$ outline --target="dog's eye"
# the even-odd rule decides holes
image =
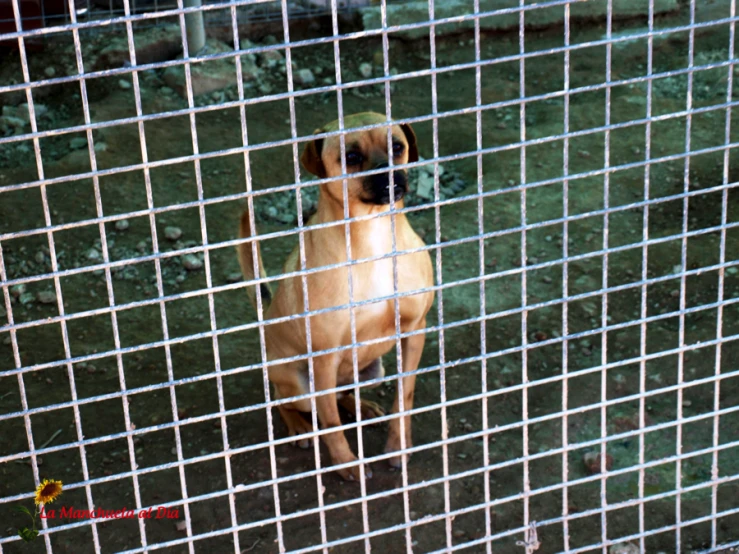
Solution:
[[[392,147],[393,151],[393,155],[396,157],[401,156],[404,151],[404,145],[401,143],[396,143],[398,142],[394,143],[393,143]]]
[[[363,160],[363,158],[361,154],[357,152],[348,152],[346,155],[346,162],[347,166],[355,166],[361,164]]]

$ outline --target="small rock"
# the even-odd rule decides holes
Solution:
[[[172,95],[174,92],[175,91],[171,88],[167,86],[162,86],[159,90],[160,93],[164,95]]]
[[[128,220],[127,219],[123,219],[115,222],[115,229],[118,231],[126,231],[129,227],[130,225]]]
[[[601,472],[601,456],[600,452],[591,451],[586,453],[583,457],[583,462],[588,472],[593,475]],[[613,466],[613,458],[610,454],[606,454],[606,471],[609,471]]]
[[[682,405],[684,407],[690,407],[692,404],[693,403],[689,400],[683,400]]]
[[[268,206],[265,211],[266,215],[271,218],[276,218],[278,214],[278,209],[274,206]]]
[[[55,292],[51,291],[40,291],[36,297],[38,301],[42,304],[52,304],[56,302],[57,298]]]
[[[609,554],[639,554],[639,548],[635,545],[631,543],[619,543],[621,544],[612,545],[609,549]]]
[[[235,283],[239,282],[243,280],[243,275],[239,272],[234,272],[227,275],[226,280],[229,283]]]
[[[78,137],[71,139],[69,142],[69,147],[74,150],[82,149],[83,148],[87,146],[87,139],[82,137]]]
[[[45,254],[41,251],[40,251],[36,253],[35,257],[35,261],[40,264],[44,263],[45,259]]]
[[[453,536],[456,538],[461,538],[466,536],[466,532],[464,530],[460,529],[457,529],[453,531]]]
[[[11,337],[9,333],[3,340],[3,344],[6,345],[10,345],[11,343]]]
[[[96,142],[94,146],[95,153],[96,152],[102,152],[107,151],[107,143],[103,142]]]
[[[311,84],[315,82],[315,77],[312,71],[307,68],[305,68],[298,71],[294,74],[294,79],[297,84],[303,85],[307,85]]]
[[[122,79],[118,81],[118,83],[119,87],[123,90],[129,90],[132,86],[131,82],[125,79]]]
[[[92,248],[88,250],[86,254],[86,258],[91,261],[98,261],[101,259],[101,255],[99,251],[94,248]]]
[[[175,241],[179,239],[182,235],[182,231],[179,227],[169,226],[164,229],[165,238],[171,241]]]
[[[373,69],[371,64],[366,62],[359,65],[359,73],[365,78],[369,78],[371,77],[373,73]]]
[[[457,458],[460,459],[466,459],[467,455],[464,453],[459,453],[458,455],[457,453]]]
[[[415,192],[417,196],[425,200],[429,200],[433,199],[434,195],[434,178],[425,173],[422,173],[419,175],[417,187]]]
[[[31,303],[35,300],[35,298],[33,294],[29,292],[25,292],[27,293],[23,293],[19,298],[19,301],[21,305],[27,305]]]
[[[26,292],[27,288],[25,284],[19,284],[11,287],[10,288],[10,292],[13,297],[17,298],[19,297]]]
[[[53,66],[49,66],[44,69],[44,75],[49,78],[51,78],[55,76],[56,72],[55,68]]]
[[[728,267],[726,270],[726,272],[732,275],[734,275],[738,273],[739,272],[739,268],[735,267],[737,266],[731,266],[733,267]]]
[[[260,65],[263,67],[271,68],[275,66],[279,63],[283,62],[284,58],[279,50],[270,50],[260,54]]]
[[[187,530],[187,525],[186,521],[178,521],[176,524],[176,530],[179,531],[183,532]]]
[[[198,270],[203,267],[203,261],[199,259],[196,255],[188,254],[182,257],[182,264],[184,268],[190,271]]]

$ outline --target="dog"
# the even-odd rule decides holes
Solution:
[[[377,217],[350,223],[351,258],[361,263],[310,273],[306,277],[310,312],[349,305],[349,275],[351,271],[353,302],[378,301],[354,307],[356,342],[381,340],[355,348],[360,382],[384,376],[382,358],[395,344],[394,274],[392,256],[362,263],[361,259],[374,258],[392,253],[389,156],[393,156],[394,166],[418,161],[416,137],[410,125],[392,125],[392,150],[388,153],[387,127],[345,133],[348,213],[351,218],[373,214]],[[406,254],[401,252],[421,249],[425,244],[402,213],[395,215],[398,293],[421,292],[399,297],[400,331],[406,333],[425,329],[427,314],[434,300],[432,262],[426,249]],[[264,304],[266,352],[270,361],[305,355],[308,351],[304,317],[271,324],[268,320],[305,313],[302,275],[283,279],[273,296],[268,284],[259,285]],[[307,226],[344,221],[344,194],[339,136],[317,138],[307,143],[300,158],[305,170],[322,179],[338,178],[320,186],[317,207]],[[306,268],[313,269],[347,263],[345,224],[340,224],[306,231],[304,237]],[[346,308],[310,316],[311,352],[325,351],[352,344],[350,310]],[[355,383],[352,349],[313,356],[315,391],[320,392]],[[309,394],[309,369],[307,360],[270,364],[268,372],[277,400]],[[341,425],[338,405],[355,414],[355,397],[352,393],[332,391],[315,397],[321,428],[328,429]],[[313,425],[303,414],[312,412],[310,398],[279,404],[279,411],[291,437],[313,432]],[[266,278],[258,241],[243,242],[237,247],[240,266],[247,282],[255,279],[255,264],[262,279]],[[401,338],[402,373],[413,373],[418,367],[425,341],[424,332]],[[343,432],[339,430],[322,435],[334,466],[357,461]],[[345,117],[345,130],[386,122],[385,116],[368,112]],[[408,189],[407,171],[393,170],[395,208],[400,209]],[[400,418],[395,416],[390,421],[385,453],[401,451]],[[407,375],[402,384],[404,411],[413,408],[415,375]],[[376,403],[362,399],[360,411],[362,419],[382,416],[386,412]],[[297,245],[285,262],[283,273],[301,271],[300,251]],[[242,239],[252,237],[249,208],[240,217],[239,235]],[[343,479],[359,480],[360,466],[355,465],[337,470]],[[405,447],[412,446],[410,416],[405,415]],[[352,178],[350,174],[377,169],[386,171],[369,176]],[[339,130],[336,121],[316,130],[314,134]],[[246,291],[253,306],[257,305],[256,286],[249,286]],[[401,467],[403,455],[389,457],[390,466]],[[397,391],[391,413],[400,411]],[[296,439],[300,447],[308,448],[309,439]],[[369,478],[373,475],[367,463],[364,475]]]

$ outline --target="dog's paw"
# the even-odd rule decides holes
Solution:
[[[402,450],[399,437],[389,436],[384,451],[387,454],[397,452]],[[405,463],[407,464],[410,458],[410,454],[403,455],[399,454],[388,458],[388,464],[393,468],[401,468],[403,464],[403,458],[405,458]],[[410,437],[407,437],[405,446],[407,450],[413,446]]]
[[[379,404],[373,401],[366,400],[362,400],[360,409],[363,420],[371,419],[384,416],[386,413],[385,409]]]
[[[357,482],[361,481],[360,466],[359,465],[337,470],[339,474],[344,480],[352,482]],[[373,475],[372,471],[369,464],[364,464],[364,473],[365,479],[371,479]]]

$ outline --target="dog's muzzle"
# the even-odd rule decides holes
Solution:
[[[380,205],[389,204],[391,200],[390,195],[390,171],[385,171],[365,178],[364,186],[367,197],[366,202]],[[394,201],[397,202],[405,196],[408,187],[407,180],[407,174],[405,170],[393,170],[393,183]],[[383,163],[373,168],[377,170],[389,167],[387,163]]]

